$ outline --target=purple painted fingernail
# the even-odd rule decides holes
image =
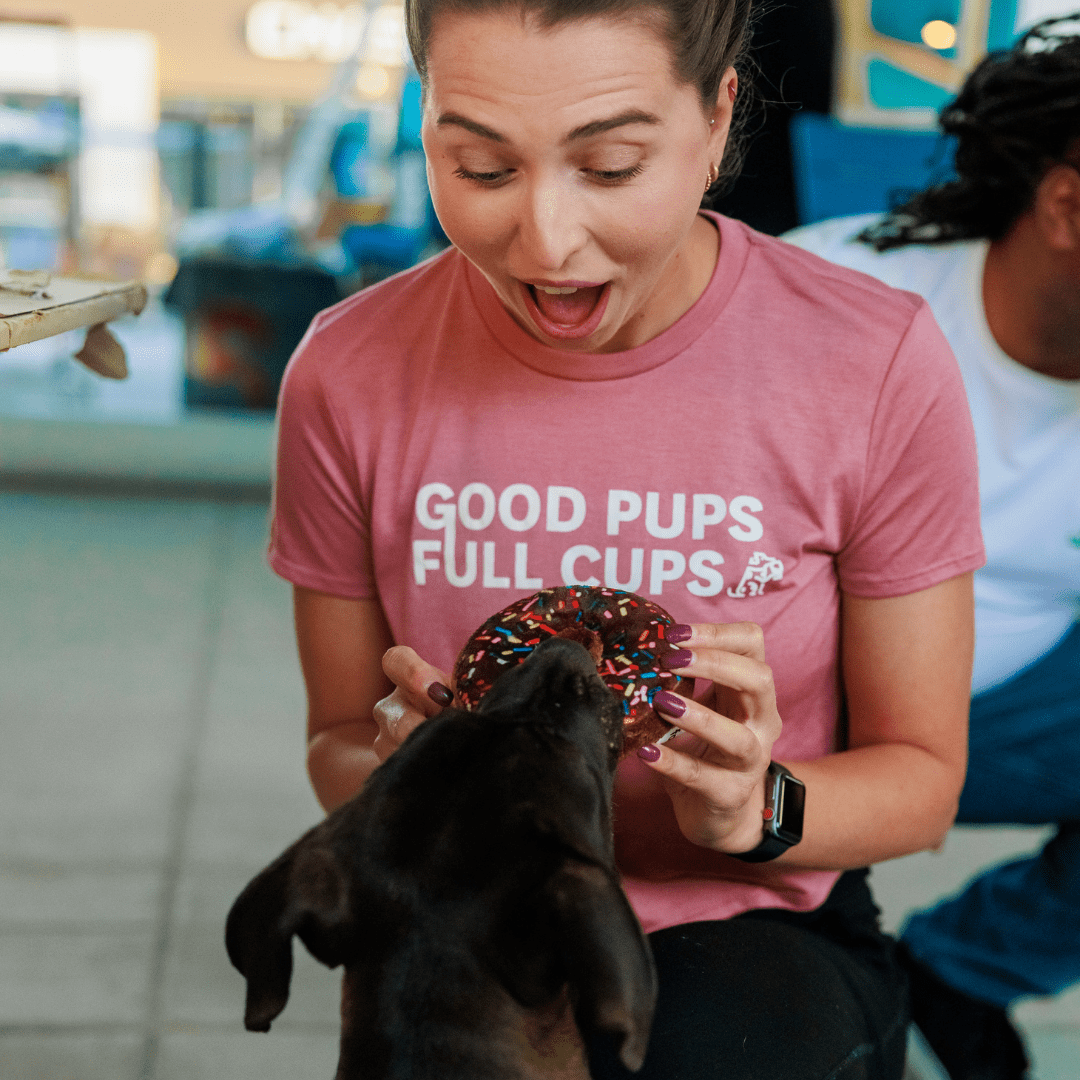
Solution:
[[[687,624],[675,624],[666,628],[665,634],[666,640],[672,643],[677,643],[685,641],[692,637],[693,631],[691,626]]]
[[[637,750],[637,755],[643,760],[649,762],[654,762],[660,759],[661,751],[656,745],[649,744],[641,747]]]
[[[453,701],[453,693],[448,687],[436,681],[429,685],[427,689],[427,694],[434,703],[443,707],[449,706]]]
[[[669,653],[665,656],[661,658],[661,664],[664,668],[669,669],[683,668],[689,666],[693,661],[693,654],[690,650],[684,649],[677,649]]]
[[[660,689],[653,697],[652,702],[654,709],[672,718],[680,718],[686,713],[686,703],[680,696]]]

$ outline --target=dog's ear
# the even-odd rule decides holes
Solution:
[[[636,917],[613,874],[601,867],[569,860],[549,882],[546,890],[554,913],[561,958],[577,997],[575,1013],[579,1026],[615,1035],[621,1061],[630,1071],[638,1071],[644,1060],[657,996],[657,980],[651,951]]]
[[[318,827],[294,845],[249,883],[233,905],[227,918],[225,942],[230,961],[248,980],[244,1027],[253,1031],[266,1031],[287,1004],[292,970],[292,936],[297,934],[314,957],[331,968],[346,960],[351,940],[346,881],[329,845],[319,842]]]

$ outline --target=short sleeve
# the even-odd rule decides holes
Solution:
[[[895,354],[884,379],[870,428],[862,491],[854,517],[837,560],[840,586],[849,593],[870,598],[906,595],[978,568],[986,562],[979,521],[978,469],[973,427],[958,364],[925,301],[914,317]]]
[[[317,324],[309,332],[290,361],[282,383],[277,416],[276,460],[268,561],[274,572],[294,584],[350,599],[369,598],[375,596],[370,549],[370,527],[363,505],[354,452],[320,379],[320,352]]]

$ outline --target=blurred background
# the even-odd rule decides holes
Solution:
[[[0,410],[42,419],[126,418],[173,423],[190,408],[251,410],[265,419],[273,408],[283,365],[315,312],[369,282],[411,265],[445,243],[428,201],[419,133],[420,86],[407,66],[400,6],[265,0],[175,5],[74,0],[45,8],[38,2],[0,15],[0,257],[9,269],[51,269],[65,274],[146,281],[155,295],[149,312],[130,328],[131,380],[119,387],[99,385],[65,362],[72,340],[38,342],[0,361]]]
[[[72,359],[83,338],[76,330],[0,352],[0,776],[0,1077],[27,1080],[331,1076],[336,1055],[336,977],[300,955],[293,1001],[269,1037],[242,1032],[243,981],[229,968],[220,940],[227,907],[248,878],[320,815],[303,775],[303,691],[292,639],[289,591],[263,564],[275,399],[285,362],[316,311],[439,250],[446,243],[428,199],[419,133],[420,87],[405,55],[401,7],[340,0],[190,0],[182,5],[121,0],[5,0],[0,8],[0,267],[148,284],[146,311],[111,324],[128,355],[129,378],[104,380]],[[840,214],[880,210],[950,170],[949,149],[934,133],[934,114],[986,50],[1009,45],[1027,25],[1077,6],[1072,0],[770,0],[757,19],[753,57],[757,102],[747,119],[749,150],[743,177],[716,207],[769,233]],[[954,889],[977,867],[1037,845],[1039,830],[955,829],[943,855],[921,855],[875,869],[876,888],[891,928],[912,908]],[[1040,1080],[1080,1079],[1080,994],[1019,1007]]]

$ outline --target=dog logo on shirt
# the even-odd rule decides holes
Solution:
[[[733,589],[729,587],[726,592],[733,598],[757,597],[763,593],[768,583],[783,580],[784,564],[780,559],[772,557],[763,552],[756,551],[751,556],[737,588]]]

